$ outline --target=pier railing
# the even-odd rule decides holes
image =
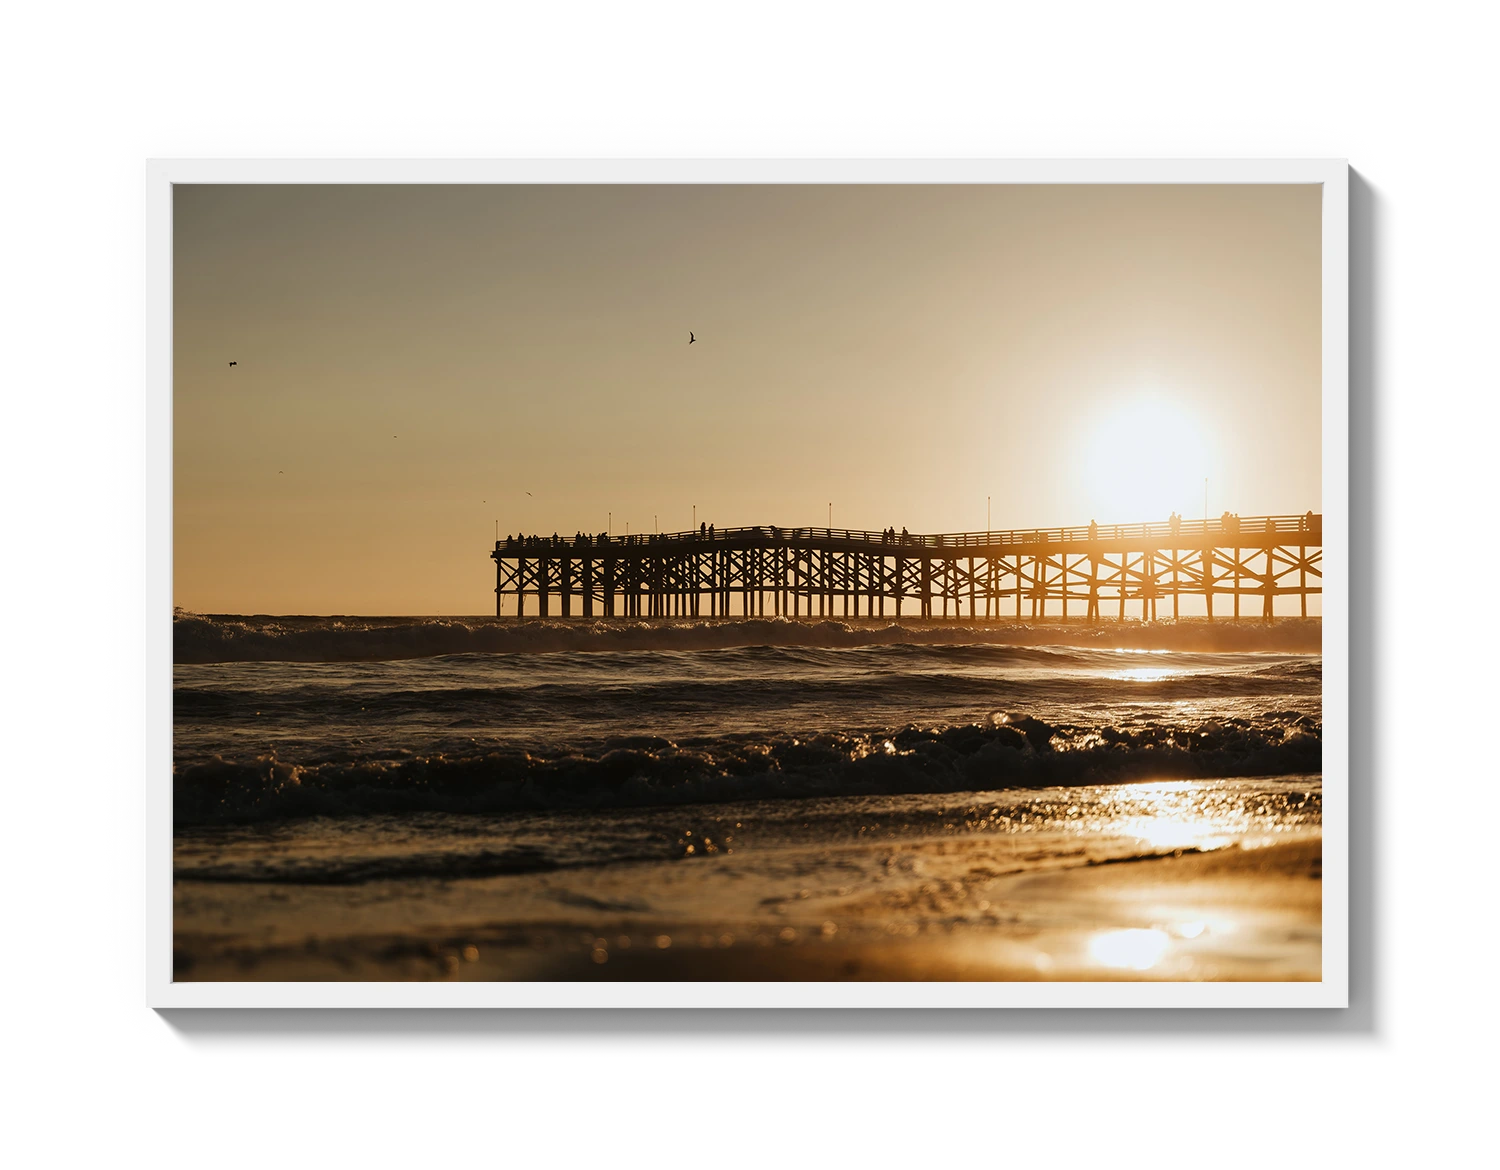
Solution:
[[[1174,538],[1195,546],[1210,538],[1227,545],[1235,538],[1294,538],[1301,533],[1309,538],[1308,543],[1321,543],[1322,514],[1306,514],[1167,521],[1130,524],[1087,525],[932,534],[819,527],[746,526],[653,534],[512,537],[497,543],[497,549],[510,550],[586,547],[698,546],[706,542],[734,544],[794,544],[812,541],[833,542],[872,549],[958,549],[1125,540],[1152,541],[1168,547]]]

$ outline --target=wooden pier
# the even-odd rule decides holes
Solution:
[[[735,618],[757,616],[979,620],[1178,616],[1182,597],[1203,597],[1208,617],[1273,617],[1275,597],[1295,596],[1305,618],[1308,596],[1321,593],[1321,514],[927,535],[820,528],[748,527],[652,535],[511,537],[495,544],[497,616],[504,614],[506,596],[515,598],[514,617]]]

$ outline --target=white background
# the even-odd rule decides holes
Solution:
[[[1496,647],[1485,584],[1495,555],[1472,531],[1493,512],[1496,408],[1495,16],[1482,6],[1091,4],[1056,6],[703,5],[574,4],[540,15],[540,6],[30,6],[6,16],[0,84],[7,166],[0,292],[5,591],[4,980],[5,1150],[21,1165],[99,1163],[132,1155],[155,1164],[659,1163],[679,1159],[741,1164],[1049,1160],[1251,1164],[1493,1156],[1482,1122],[1493,1102],[1493,671]],[[481,156],[1327,157],[1352,160],[1353,609],[1352,1000],[1347,1013],[534,1014],[155,1014],[143,1006],[140,828],[144,601],[147,468],[167,447],[144,407],[142,178],[147,157]]]

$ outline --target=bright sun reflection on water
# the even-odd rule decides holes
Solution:
[[[1089,943],[1089,954],[1099,965],[1119,969],[1146,970],[1160,961],[1170,942],[1169,936],[1159,929],[1126,929],[1105,932],[1095,935]]]
[[[1121,831],[1127,835],[1136,837],[1157,849],[1176,849],[1191,848],[1209,849],[1218,847],[1227,841],[1227,837],[1212,832],[1210,827],[1197,820],[1178,820],[1159,818],[1122,823],[1119,827]]]
[[[1181,670],[1170,668],[1136,668],[1108,673],[1106,677],[1113,680],[1149,682],[1158,681],[1181,675]]]
[[[1217,848],[1229,843],[1234,834],[1245,827],[1246,816],[1234,801],[1225,801],[1210,789],[1191,781],[1135,785],[1114,795],[1110,802],[1117,817],[1112,827],[1116,832],[1137,838],[1156,849]]]

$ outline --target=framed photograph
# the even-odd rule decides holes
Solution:
[[[1346,1006],[1348,825],[1347,165],[1318,160],[1042,162],[159,162],[148,167],[148,448],[160,519],[145,785],[149,1002],[159,1007],[226,1006]]]

